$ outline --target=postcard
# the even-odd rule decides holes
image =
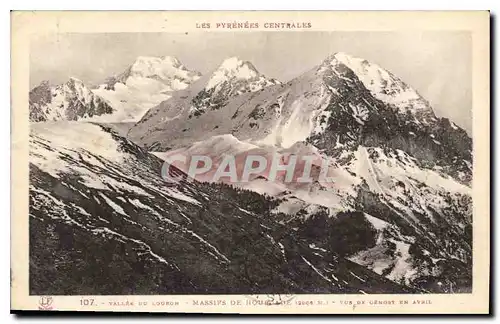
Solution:
[[[323,11],[108,11],[12,11],[12,119],[11,310],[269,314],[489,314],[490,256],[490,44],[488,11]]]

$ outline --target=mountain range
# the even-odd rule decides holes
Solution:
[[[374,63],[342,53],[335,53],[294,79],[284,83],[261,74],[253,64],[232,56],[206,75],[191,71],[174,58],[138,58],[126,71],[91,90],[75,78],[61,86],[51,87],[45,82],[30,92],[30,119],[33,123],[30,136],[30,211],[33,246],[50,246],[46,249],[30,249],[34,271],[30,273],[33,291],[40,293],[187,293],[319,293],[470,292],[472,288],[472,139],[451,120],[437,117],[428,101],[398,77]],[[320,161],[328,163],[333,185],[327,186],[317,181],[301,184],[255,176],[246,183],[188,179],[168,185],[161,178],[161,164],[174,154],[211,156],[217,164],[225,154],[270,156],[277,154],[316,155]],[[177,166],[175,172],[185,176],[188,167]],[[57,285],[45,278],[58,277]]]
[[[189,70],[174,57],[165,56],[160,58],[156,57],[139,57],[123,72],[115,76],[110,77],[97,87],[89,87],[76,78],[71,78],[66,84],[54,86],[45,81],[30,91],[30,121],[35,122],[42,121],[75,120],[85,119],[89,121],[110,122],[120,123],[137,121],[150,108],[169,98],[172,92],[186,87],[201,76],[198,72]],[[95,109],[91,104],[98,105]]]

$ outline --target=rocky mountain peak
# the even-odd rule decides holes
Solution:
[[[130,67],[130,76],[167,80],[172,78],[187,79],[191,77],[196,78],[200,76],[199,72],[188,70],[176,57],[168,56],[159,57],[139,56]]]
[[[83,85],[83,81],[75,77],[70,77],[68,81],[67,80],[67,84],[76,84]]]
[[[251,62],[244,60],[241,59],[237,57],[231,57],[224,60],[219,67],[219,69],[223,69],[229,71],[236,71],[244,69],[247,69],[249,72],[249,74],[259,74],[258,70],[255,67]]]
[[[79,79],[71,76],[65,83],[55,86],[51,86],[48,81],[44,81],[38,86],[32,89],[29,94],[30,114],[30,121],[35,122],[65,120],[75,120],[112,113],[113,109],[107,101],[100,97],[94,94],[90,88],[86,86],[84,82]]]
[[[396,108],[402,113],[411,113],[419,118],[421,122],[427,123],[436,117],[428,101],[423,98],[417,91],[408,85],[389,71],[381,67],[377,64],[348,54],[343,52],[339,52],[327,57],[320,66],[319,71],[324,71],[328,69],[332,69],[335,75],[341,78],[348,79],[350,78],[344,74],[353,74],[372,95],[375,98],[386,104]]]
[[[261,75],[252,63],[242,60],[237,57],[231,57],[224,60],[221,64],[214,72],[211,76],[206,86],[206,89],[210,89],[215,87],[220,84],[229,81],[233,81],[252,80],[257,78],[261,76]]]
[[[180,62],[176,57],[172,56],[153,57],[151,56],[138,56],[127,69],[120,74],[110,77],[102,84],[97,87],[93,92],[108,101],[115,109],[115,113],[111,116],[103,116],[99,121],[124,122],[138,121],[149,109],[170,98],[175,91],[181,90],[186,88],[201,77],[201,73],[189,69]]]
[[[39,85],[38,84],[37,89],[38,87],[45,88],[49,88],[50,86],[50,81],[48,80],[44,80],[42,81],[41,81]]]
[[[84,82],[79,79],[74,77],[70,77],[68,81],[64,84],[63,89],[63,91],[71,93],[74,95],[86,96],[90,95],[91,91],[90,90],[84,83]]]
[[[160,57],[144,56],[138,56],[132,64],[132,70],[135,72],[139,72],[143,71],[152,70],[161,66],[179,67],[181,64],[177,58],[169,56]]]

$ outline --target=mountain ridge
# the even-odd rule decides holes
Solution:
[[[29,107],[30,121],[34,122],[60,120],[74,120],[96,116],[113,114],[114,110],[108,101],[96,95],[80,80],[71,76],[68,81],[60,85],[53,86],[47,81],[43,81],[29,92]]]
[[[106,106],[103,113],[98,109],[96,114],[91,102],[79,100],[78,113],[75,117],[72,112],[64,112],[57,108],[47,107],[50,102],[49,97],[42,93],[49,83],[43,82],[31,91],[30,107],[31,121],[60,120],[90,119],[91,121],[121,123],[128,122],[137,122],[148,109],[169,98],[173,92],[184,88],[201,76],[199,72],[188,70],[177,58],[169,56],[153,57],[139,56],[129,67],[120,74],[107,78],[104,82],[95,87],[84,86],[88,95],[97,98],[95,105]],[[72,98],[62,101],[65,107],[74,105]],[[67,83],[74,79],[83,85],[83,81],[70,77]],[[51,115],[43,112],[47,110],[55,112]]]
[[[200,140],[207,136],[229,133],[241,139],[270,145],[289,146],[301,141],[309,142],[335,156],[335,149],[331,144],[339,142],[352,148],[362,142],[366,146],[388,145],[396,149],[402,149],[424,161],[424,164],[437,165],[446,168],[448,173],[468,184],[471,178],[471,140],[467,133],[447,119],[437,118],[428,102],[414,90],[389,72],[381,73],[378,65],[366,68],[367,61],[350,57],[343,53],[337,53],[328,57],[310,70],[288,82],[263,88],[256,92],[244,93],[235,96],[225,95],[222,99],[203,89],[205,80],[178,93],[172,98],[151,109],[129,132],[130,138],[157,151],[168,148],[175,148],[183,145],[183,139]],[[344,61],[360,60],[367,71],[373,70],[390,78],[386,83],[396,99],[403,92],[404,100],[388,100],[389,94],[384,94],[381,101],[379,92],[365,88],[366,76],[363,83],[353,70],[339,60],[339,56]],[[203,105],[204,100],[215,104],[209,109]],[[450,169],[449,164],[457,164],[457,169]],[[232,116],[229,121],[225,115]]]

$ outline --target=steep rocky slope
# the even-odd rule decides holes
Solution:
[[[186,180],[174,185],[165,183],[161,175],[162,161],[104,126],[79,122],[34,123],[30,136],[30,293],[55,295],[62,294],[80,295],[91,294],[193,294],[234,293],[244,294],[285,293],[358,293],[409,292],[413,290],[398,285],[350,261],[341,254],[316,247],[304,233],[276,221],[269,212],[279,203],[275,199],[221,184],[206,184]],[[172,169],[173,173],[181,175],[180,170]]]

